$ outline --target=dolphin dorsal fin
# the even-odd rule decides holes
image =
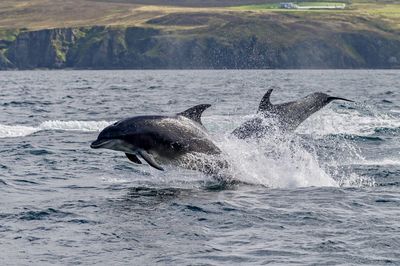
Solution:
[[[354,102],[353,100],[345,99],[346,98],[336,97],[328,96],[327,101],[330,102],[336,100],[341,100],[349,102]]]
[[[272,94],[273,89],[269,89],[265,94],[262,99],[259,106],[258,111],[258,113],[267,111],[271,109],[273,105],[272,104],[270,100],[271,92]]]
[[[204,111],[205,110],[211,106],[210,104],[202,104],[195,106],[184,111],[180,113],[177,114],[180,115],[195,121],[201,124],[201,116]]]

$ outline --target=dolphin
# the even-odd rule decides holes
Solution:
[[[137,164],[142,164],[141,158],[151,166],[159,170],[165,170],[159,163],[168,163],[181,159],[184,155],[192,153],[198,154],[217,155],[221,153],[220,149],[212,142],[206,130],[201,122],[201,116],[204,111],[212,105],[207,104],[201,104],[188,109],[186,111],[170,116],[137,116],[121,120],[107,127],[101,131],[97,139],[91,144],[91,148],[96,149],[104,148],[124,152],[130,161]]]
[[[260,103],[257,113],[257,117],[251,119],[245,122],[233,131],[232,134],[240,139],[253,138],[260,138],[265,136],[269,132],[275,130],[283,131],[284,132],[293,131],[305,120],[314,113],[318,111],[331,102],[335,100],[341,100],[350,102],[354,102],[345,98],[335,97],[319,92],[313,93],[299,100],[280,104],[272,104],[270,99],[273,89],[269,89],[263,97]]]

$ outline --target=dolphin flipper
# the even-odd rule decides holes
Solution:
[[[164,171],[164,169],[154,160],[153,156],[149,154],[149,153],[144,150],[139,150],[138,152],[143,159],[151,166],[159,170]]]
[[[138,164],[142,164],[142,163],[136,155],[132,154],[125,153],[127,157],[130,161],[135,163]]]
[[[201,121],[201,116],[204,111],[205,110],[211,106],[210,104],[201,104],[188,109],[180,113],[177,114],[180,115],[195,121],[200,124],[202,124]]]

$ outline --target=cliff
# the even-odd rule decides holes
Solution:
[[[399,33],[391,28],[362,18],[357,18],[348,23],[342,18],[324,22],[288,14],[281,14],[274,16],[249,16],[244,18],[229,14],[220,17],[191,14],[174,14],[150,20],[145,27],[110,27],[100,26],[39,30],[38,31],[18,30],[0,39],[0,69],[25,69],[44,68],[55,69],[66,68],[89,69],[202,69],[206,68],[217,69],[226,68],[230,69],[287,68],[400,68],[400,40]],[[218,24],[213,23],[218,20]]]

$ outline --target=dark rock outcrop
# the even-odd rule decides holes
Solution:
[[[14,41],[0,42],[0,69],[8,69],[12,68],[23,69],[46,68],[54,69],[65,68],[92,69],[192,69],[196,68],[229,69],[296,68],[400,68],[400,39],[375,32],[355,32],[333,33],[328,36],[317,37],[310,34],[310,38],[304,38],[296,42],[272,41],[269,36],[265,37],[258,34],[228,37],[221,34],[196,34],[188,33],[174,34],[163,32],[157,29],[132,27],[126,28],[88,27],[80,28],[52,29],[19,33]]]
[[[77,29],[53,29],[49,30],[45,30],[29,32],[23,32],[18,35],[16,39],[8,48],[5,54],[14,67],[20,69],[45,68],[61,68],[65,67],[66,55],[71,47],[74,45],[77,39],[76,34],[81,30]]]

